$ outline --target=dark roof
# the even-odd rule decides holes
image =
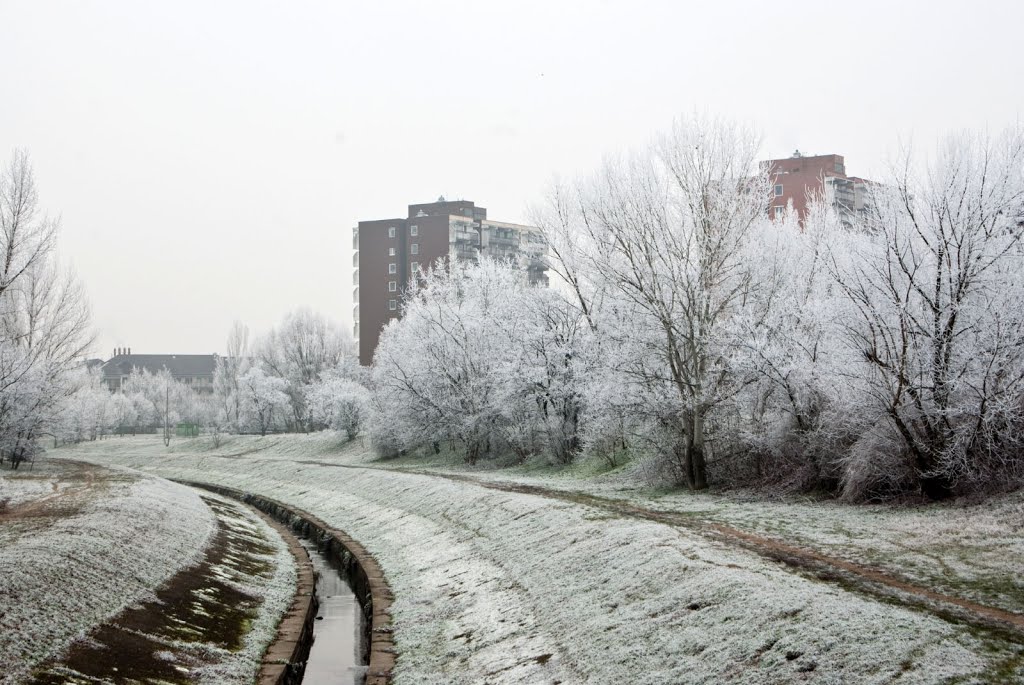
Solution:
[[[148,355],[133,354],[115,356],[106,362],[102,367],[104,377],[118,377],[130,374],[134,368],[143,369],[155,374],[166,367],[175,378],[184,377],[213,376],[217,355],[162,355],[158,354]]]

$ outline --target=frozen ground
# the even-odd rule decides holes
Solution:
[[[295,592],[297,573],[294,559],[285,541],[268,523],[250,509],[233,500],[205,492],[202,497],[218,503],[218,515],[222,523],[230,523],[235,550],[225,561],[212,569],[213,574],[257,604],[255,613],[248,619],[240,650],[217,649],[205,644],[176,644],[184,650],[199,653],[208,664],[199,669],[198,683],[249,685],[259,670],[265,652],[276,636],[278,625],[290,606]],[[236,564],[240,557],[245,562]]]
[[[74,639],[136,601],[149,596],[153,589],[196,558],[213,529],[213,516],[197,495],[185,488],[150,476],[40,459],[32,471],[0,472],[0,499],[9,497],[19,505],[8,506],[0,518],[0,662],[5,667],[0,676],[1,683],[20,682],[32,669],[66,649]]]
[[[156,439],[109,440],[64,453],[101,462],[128,465],[167,476],[225,484],[274,497],[310,511],[359,538],[381,562],[397,598],[393,608],[399,654],[396,682],[583,683],[768,683],[1011,682],[1024,677],[1024,664],[1017,639],[945,620],[933,614],[877,600],[833,582],[823,582],[690,529],[632,518],[589,503],[493,489],[428,473],[407,473],[373,461],[359,445],[342,448],[329,437],[236,438],[214,451],[203,440],[179,441],[168,451]],[[899,570],[924,579],[947,576],[974,588],[973,574],[983,571],[1010,588],[1004,606],[1016,608],[1015,576],[1021,568],[1018,497],[975,508],[932,508],[918,511],[811,504],[765,504],[710,496],[656,495],[614,479],[476,471],[474,478],[540,483],[563,490],[633,500],[739,526],[889,563]],[[972,548],[991,543],[994,550],[977,563],[970,560]],[[961,565],[943,563],[946,556],[969,559]]]
[[[718,523],[876,569],[932,590],[1024,615],[1024,518],[1024,492],[1013,493],[978,503],[907,506],[873,505],[847,505],[833,501],[815,501],[807,498],[784,501],[766,501],[732,492],[727,495],[660,491],[644,486],[642,481],[621,472],[586,477],[577,471],[549,472],[528,469],[469,471],[450,464],[429,469],[433,473],[457,476],[485,483],[531,485],[569,494],[581,493],[602,499],[627,502],[655,511],[677,513],[690,518],[695,526]],[[407,462],[387,467],[420,470],[417,465]],[[351,460],[364,459],[361,454],[352,453]],[[367,466],[381,466],[371,461]]]
[[[32,471],[0,471],[0,499],[8,500],[0,519],[0,683],[41,682],[107,682],[152,666],[153,659],[170,665],[172,675],[186,674],[189,682],[250,684],[295,590],[295,565],[286,545],[274,529],[245,507],[211,494],[200,496],[193,490],[144,473],[41,458]],[[179,585],[204,572],[248,606],[236,645],[219,645],[224,625],[211,625],[211,637],[201,631],[209,611],[216,607],[209,585],[198,584],[195,595]],[[191,615],[201,618],[198,626],[188,622]]]

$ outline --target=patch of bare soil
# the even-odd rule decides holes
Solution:
[[[196,670],[216,659],[216,653],[208,647],[236,651],[240,649],[250,622],[256,616],[260,600],[233,588],[231,581],[243,575],[270,578],[274,570],[259,557],[272,553],[271,549],[253,540],[251,534],[243,530],[232,506],[212,499],[203,498],[217,516],[217,529],[199,564],[178,573],[158,590],[154,599],[127,609],[107,623],[93,630],[85,640],[79,640],[61,660],[43,666],[30,682],[40,684],[113,682],[168,683],[194,683]]]

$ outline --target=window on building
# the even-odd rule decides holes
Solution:
[[[416,255],[418,254],[418,243],[413,243],[410,248],[411,254]]]
[[[388,302],[388,307],[390,311],[396,311],[397,309],[397,300],[395,299],[390,299]]]
[[[391,263],[388,267],[388,273],[391,274],[396,274],[397,272],[397,266],[395,263]]]
[[[419,262],[415,261],[412,261],[410,267],[411,265],[411,271],[414,273],[419,272],[420,268]]]
[[[388,252],[389,256],[395,256],[396,252],[396,250],[394,247],[390,247]]]
[[[410,235],[413,236],[417,236],[418,234],[418,226],[416,225],[411,225],[410,228]]]
[[[389,292],[397,292],[397,281],[391,280],[393,281],[389,281],[388,288]]]
[[[775,206],[774,209],[774,217],[777,219],[783,219],[785,211],[785,207],[781,206]]]
[[[396,229],[394,226],[390,226],[388,230],[388,234],[389,238],[395,238],[396,234]]]
[[[776,184],[774,187],[774,193],[776,197],[779,197],[783,195],[783,185],[781,184]]]

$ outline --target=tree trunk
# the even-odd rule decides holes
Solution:
[[[953,493],[953,486],[952,481],[948,476],[940,475],[936,476],[921,477],[920,482],[920,486],[922,494],[929,499],[933,501],[945,500],[951,497]]]
[[[694,413],[688,444],[688,455],[687,462],[689,470],[688,479],[691,490],[702,490],[708,487],[707,481],[704,430],[704,415],[699,411]]]

